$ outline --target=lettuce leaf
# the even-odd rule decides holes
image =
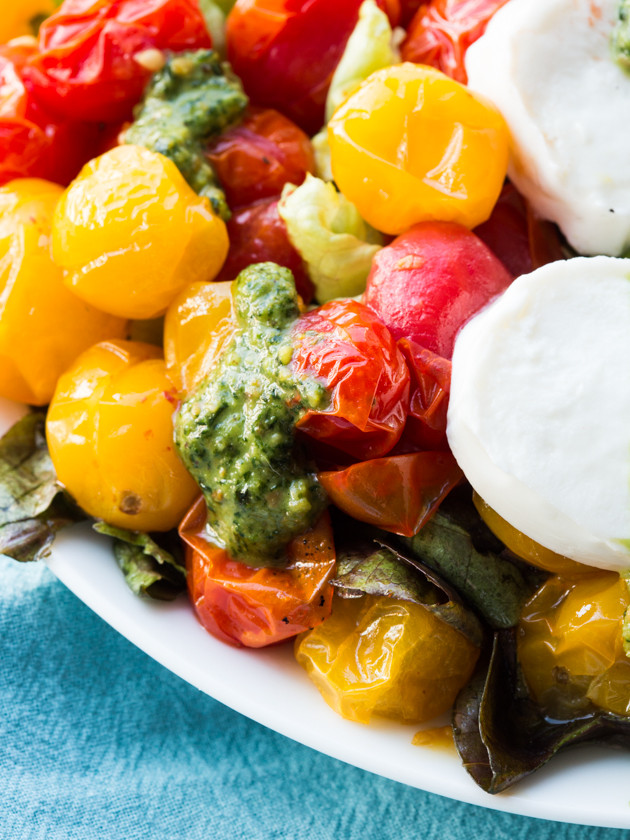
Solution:
[[[309,174],[301,186],[285,185],[278,207],[279,214],[286,224],[290,240],[305,262],[309,276],[315,287],[315,298],[320,304],[337,297],[353,297],[362,293],[365,288],[373,257],[381,247],[382,237],[367,225],[353,204],[337,191],[333,185]]]

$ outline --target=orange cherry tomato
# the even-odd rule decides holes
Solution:
[[[225,550],[212,543],[206,531],[206,503],[200,497],[180,525],[180,534],[186,545],[189,594],[199,621],[213,635],[225,642],[257,648],[283,641],[320,624],[331,612],[332,588],[328,582],[334,573],[336,560],[332,531],[328,514],[324,514],[312,529],[291,542],[287,549],[288,564],[286,568],[255,568],[231,559]]]

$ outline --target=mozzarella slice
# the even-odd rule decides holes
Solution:
[[[620,571],[630,568],[630,260],[607,257],[579,258],[550,264],[517,279],[504,294],[474,318],[460,332],[454,348],[447,436],[454,455],[471,484],[486,502],[517,529],[553,551],[589,565]]]
[[[630,76],[619,67],[612,55],[611,36],[616,20],[619,0],[510,0],[492,19],[484,35],[467,51],[466,66],[470,87],[493,101],[505,117],[514,140],[509,175],[539,214],[558,223],[571,245],[580,253],[620,255],[630,244],[630,157],[627,146],[630,129]]]

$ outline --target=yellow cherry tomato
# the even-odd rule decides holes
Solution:
[[[226,225],[212,210],[208,199],[200,197],[190,188],[173,163],[164,156],[134,145],[122,145],[111,150],[86,165],[59,202],[53,225],[53,259],[64,270],[65,282],[78,296],[104,311],[128,318],[147,319],[163,314],[176,295],[191,282],[212,280],[220,269],[227,254],[229,244]]]
[[[53,262],[50,255],[50,238],[53,213],[63,191],[58,185],[38,179],[18,179],[0,188],[0,395],[20,402],[43,405],[50,401],[58,378],[77,356],[96,341],[125,336],[127,324],[125,320],[102,313],[75,296],[64,285],[61,271]]]
[[[332,615],[317,627],[300,637],[296,643],[296,659],[307,671],[329,705],[343,717],[367,724],[373,714],[408,722],[427,721],[450,708],[458,692],[470,677],[478,656],[478,649],[455,629],[420,605],[383,596],[365,596],[355,599],[344,599],[334,596]]]
[[[177,525],[200,490],[179,459],[173,443],[172,415],[177,405],[176,390],[167,376],[160,350],[152,345],[135,342],[118,341],[98,344],[86,351],[60,379],[47,416],[47,437],[50,453],[59,479],[80,506],[88,513],[113,525],[132,530],[169,530]]]
[[[598,570],[551,551],[518,530],[504,519],[480,497],[477,493],[473,493],[473,502],[482,519],[494,534],[505,544],[507,548],[519,557],[534,566],[566,578],[571,578],[596,574]]]
[[[166,365],[170,376],[178,388],[185,393],[191,391],[210,371],[227,340],[231,337],[237,327],[231,293],[232,281],[213,283],[194,283],[181,292],[167,310],[164,325],[164,349]]]
[[[630,715],[630,660],[624,654],[621,629],[624,613],[630,601],[627,584],[616,573],[601,572],[591,577],[570,581],[557,577],[550,578],[525,606],[519,627],[518,654],[525,678],[536,699],[552,715],[562,716],[562,710],[568,707],[578,711],[589,701],[604,709],[623,715]]]
[[[471,229],[488,218],[500,193],[507,170],[509,136],[503,118],[493,105],[435,69],[426,66],[404,63],[374,72],[345,102],[334,114],[328,126],[332,171],[340,191],[356,205],[361,215],[374,227],[389,234],[400,234],[418,222],[433,220],[457,222]]]
[[[0,17],[0,43],[5,43],[13,38],[36,34],[37,25],[46,17],[53,13],[56,7],[54,0],[5,0],[2,6],[2,13]]]

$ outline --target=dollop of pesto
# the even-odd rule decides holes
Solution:
[[[315,380],[296,380],[290,366],[293,350],[289,329],[300,313],[292,272],[271,263],[260,263],[244,269],[233,283],[233,297],[239,328],[213,371],[183,403],[175,420],[175,440],[180,456],[202,489],[208,508],[208,525],[232,557],[253,566],[285,565],[285,548],[289,541],[312,526],[327,504],[325,493],[295,436],[295,424],[308,408],[325,408],[330,398],[325,388]]]
[[[630,0],[619,0],[618,13],[618,21],[613,31],[611,44],[614,59],[626,72],[630,73]]]
[[[163,69],[154,74],[135,113],[135,120],[125,133],[125,142],[142,146],[164,155],[173,161],[191,187],[198,193],[209,198],[215,212],[226,221],[230,215],[228,205],[211,165],[204,154],[204,148],[208,139],[219,134],[239,120],[248,102],[240,83],[227,64],[222,62],[217,53],[211,50],[178,53],[170,57]]]

